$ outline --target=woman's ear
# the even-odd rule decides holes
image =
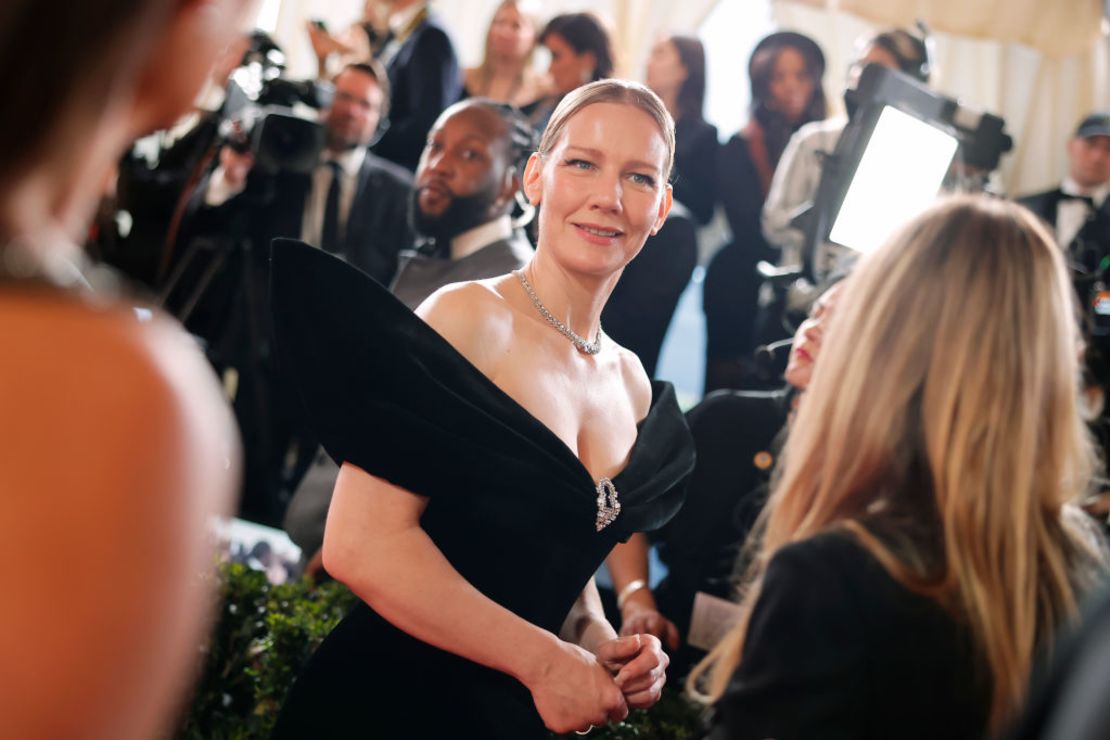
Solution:
[[[534,152],[530,157],[525,168],[523,182],[523,190],[529,202],[534,206],[539,205],[541,201],[542,191],[542,183],[543,161],[541,156],[538,152]]]
[[[657,234],[664,224],[673,204],[673,197],[672,186],[668,183],[660,202],[656,220],[651,232],[653,236]]]
[[[579,57],[585,66],[583,68],[581,74],[581,79],[584,84],[593,80],[596,75],[598,64],[597,55],[591,51],[584,51]]]

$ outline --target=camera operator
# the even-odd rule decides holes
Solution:
[[[280,172],[275,175],[253,172],[254,155],[224,145],[219,154],[220,163],[202,190],[205,215],[198,213],[202,231],[216,232],[245,207],[254,210],[255,243],[264,249],[274,237],[297,237],[342,256],[383,283],[390,281],[396,268],[398,250],[411,241],[405,210],[411,189],[411,174],[367,151],[388,111],[388,80],[377,63],[359,63],[346,66],[335,78],[334,102],[321,114],[326,134],[326,145],[312,174]]]
[[[412,242],[406,211],[412,184],[410,173],[367,152],[387,109],[388,81],[377,63],[347,65],[336,77],[333,103],[320,116],[326,141],[315,166],[303,171],[257,167],[254,153],[224,144],[219,153],[219,164],[194,196],[194,210],[185,228],[199,239],[223,245],[227,266],[212,280],[188,326],[209,342],[209,356],[232,390],[236,413],[243,434],[246,466],[241,515],[268,524],[278,524],[303,457],[315,450],[315,441],[304,432],[298,405],[272,359],[269,333],[268,262],[269,243],[276,237],[300,238],[342,257],[383,283],[389,283],[396,269],[398,251]]]

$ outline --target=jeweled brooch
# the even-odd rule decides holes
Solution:
[[[620,513],[621,505],[618,499],[618,493],[610,478],[601,478],[596,485],[597,495],[597,510],[595,526],[598,533],[615,521]]]

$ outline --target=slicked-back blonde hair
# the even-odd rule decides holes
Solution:
[[[664,182],[669,180],[673,168],[675,153],[675,126],[673,118],[657,95],[645,86],[635,82],[619,79],[604,79],[581,86],[566,94],[556,107],[542,135],[538,152],[546,157],[555,146],[568,121],[577,113],[587,106],[600,103],[619,103],[633,106],[645,112],[655,121],[663,137],[667,154],[662,176]]]
[[[969,627],[992,680],[991,727],[997,730],[1022,702],[1035,651],[1077,609],[1073,567],[1087,552],[1061,520],[1061,505],[1082,493],[1094,466],[1093,449],[1078,411],[1078,332],[1071,286],[1061,257],[1047,232],[1027,210],[1005,201],[966,196],[943,201],[907,225],[849,276],[806,396],[793,423],[771,497],[761,517],[756,552],[743,601],[746,615],[759,595],[762,571],[781,547],[837,527],[854,535],[901,584],[935,599]],[[708,669],[708,699],[719,698],[740,659],[747,628],[746,617],[692,674],[689,686],[697,692]],[[925,527],[925,536],[903,525],[908,520]]]

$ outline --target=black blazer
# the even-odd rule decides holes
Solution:
[[[748,138],[736,133],[720,149],[712,172],[716,175],[719,198],[732,234],[732,240],[716,253],[707,268],[703,292],[703,308],[706,316],[707,360],[733,360],[750,357],[755,345],[754,326],[761,280],[756,271],[756,264],[761,260],[777,261],[776,251],[770,247],[762,233],[761,214],[764,200],[759,179],[750,151]]]
[[[844,532],[827,532],[782,548],[767,566],[760,595],[752,611],[741,662],[717,708],[710,740],[793,740],[797,738],[959,740],[985,737],[991,688],[983,662],[975,658],[970,632],[932,599],[916,594],[894,581],[871,554]]]
[[[688,482],[686,504],[666,526],[651,537],[668,572],[654,592],[661,612],[673,621],[684,636],[688,631],[694,599],[698,590],[726,599],[733,595],[733,574],[739,552],[766,498],[766,491],[788,415],[789,395],[786,391],[720,391],[711,394],[685,414],[696,450],[696,467]]]
[[[413,236],[407,213],[412,189],[412,175],[405,170],[368,152],[358,176],[358,188],[348,216],[341,256],[384,284],[388,284],[396,271],[398,253],[412,242]],[[254,247],[253,251],[265,266],[268,261],[269,242],[276,238],[300,238],[306,201],[311,187],[311,175],[285,172],[270,176],[251,171],[243,193],[216,207],[202,205],[207,182],[202,182],[195,195],[187,230],[190,236],[249,237]]]
[[[650,378],[654,376],[663,341],[680,297],[689,281],[697,261],[696,226],[686,209],[677,203],[658,233],[648,238],[639,254],[625,269],[602,313],[601,320],[605,330],[614,340],[637,355]]]
[[[673,180],[673,198],[687,207],[701,225],[707,224],[712,218],[716,200],[716,184],[714,176],[718,152],[720,148],[717,129],[700,117],[692,118],[684,116],[676,122],[675,174]]]
[[[445,29],[434,15],[429,15],[403,43],[399,51],[390,61],[387,69],[391,88],[391,103],[388,128],[374,148],[375,153],[414,172],[425,144],[428,132],[441,112],[458,99],[462,88],[462,78],[455,50]]]

